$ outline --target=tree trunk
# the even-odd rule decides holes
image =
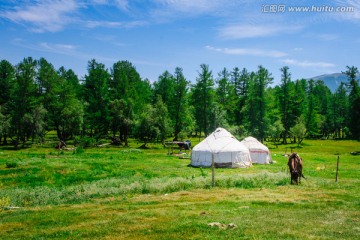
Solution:
[[[3,145],[7,145],[8,144],[7,141],[7,133],[5,133],[4,136]]]
[[[128,127],[125,127],[125,132],[124,137],[125,147],[128,147],[128,135],[129,131]]]
[[[283,134],[283,143],[282,141],[283,144],[287,144],[287,135],[285,131]]]

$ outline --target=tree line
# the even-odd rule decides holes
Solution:
[[[5,145],[11,142],[15,145],[44,140],[46,132],[55,130],[59,139],[65,140],[77,138],[91,138],[96,141],[109,137],[117,137],[127,146],[129,137],[137,138],[146,143],[154,140],[163,142],[170,137],[175,140],[181,140],[191,135],[206,136],[219,126],[229,129],[233,134],[243,137],[251,135],[262,141],[267,138],[275,143],[301,142],[305,138],[341,138],[360,139],[360,111],[359,70],[353,66],[347,66],[344,72],[349,80],[341,84],[333,94],[322,80],[291,79],[290,67],[284,66],[281,70],[280,84],[272,87],[273,79],[272,74],[260,64],[256,71],[249,72],[246,68],[240,69],[236,67],[231,70],[225,68],[215,75],[206,64],[201,64],[196,78],[193,84],[184,76],[182,68],[176,67],[174,72],[164,71],[154,83],[141,77],[132,63],[128,61],[118,61],[109,69],[94,59],[88,61],[87,74],[80,80],[73,70],[62,67],[57,69],[43,57],[38,60],[29,57],[14,66],[7,60],[0,61],[0,143]]]

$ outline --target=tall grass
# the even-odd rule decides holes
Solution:
[[[0,194],[0,198],[8,197],[12,206],[33,206],[54,205],[80,203],[88,201],[95,197],[102,197],[123,195],[125,197],[130,194],[163,194],[186,190],[199,189],[207,189],[211,187],[211,177],[179,177],[147,178],[142,177],[137,179],[130,179],[110,178],[72,186],[66,186],[62,188],[58,188],[45,186],[38,186],[34,188],[27,188],[5,189]],[[288,184],[288,176],[283,173],[271,173],[264,172],[255,174],[232,176],[220,176],[216,178],[216,186],[226,188],[259,188],[279,186]]]

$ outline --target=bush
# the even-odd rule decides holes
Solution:
[[[84,148],[91,147],[96,143],[96,140],[94,138],[86,137],[80,138],[76,137],[74,141],[74,145],[77,146]]]
[[[5,196],[1,197],[0,198],[0,211],[5,207],[9,206],[10,202],[10,201],[9,197]]]
[[[81,154],[85,152],[84,148],[80,147],[77,148],[76,147],[73,153],[74,154]]]
[[[18,167],[18,164],[15,162],[6,162],[6,168],[14,168]]]

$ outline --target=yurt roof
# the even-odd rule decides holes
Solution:
[[[249,148],[250,152],[252,150],[260,150],[264,151],[269,152],[269,149],[255,138],[250,136],[241,141],[245,146]]]
[[[210,151],[215,153],[219,152],[223,152],[228,151],[226,152],[235,151],[243,151],[248,152],[248,150],[246,146],[239,141],[230,133],[226,130],[222,128],[218,128],[201,142],[194,147],[192,151]]]

